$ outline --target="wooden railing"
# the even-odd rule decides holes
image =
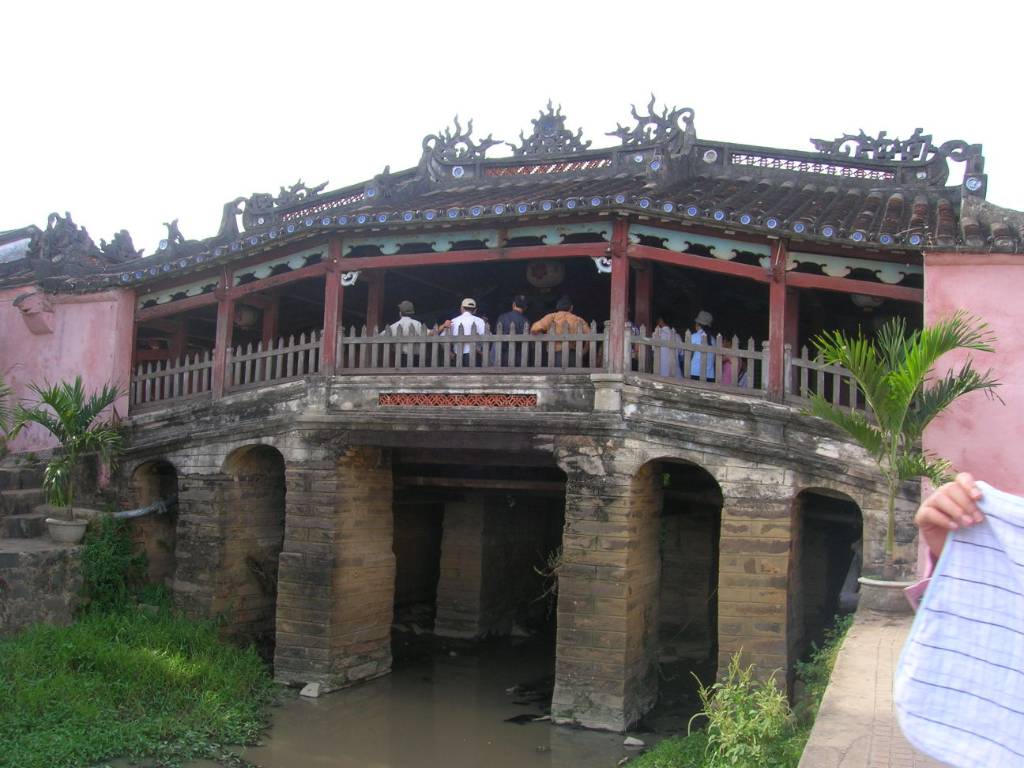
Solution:
[[[592,322],[585,332],[542,335],[523,333],[494,333],[449,335],[426,331],[420,334],[379,333],[374,330],[352,328],[338,340],[338,373],[412,374],[429,373],[547,373],[570,372],[586,373],[604,370],[607,333]]]
[[[212,379],[213,361],[213,351],[207,351],[184,356],[178,361],[157,361],[139,364],[133,374],[130,390],[130,409],[139,409],[162,402],[172,400],[185,400],[210,396]]]
[[[670,327],[656,328],[651,336],[647,336],[645,328],[641,327],[638,332],[632,329],[628,336],[629,352],[626,369],[661,379],[684,381],[688,384],[701,384],[743,393],[764,393],[767,389],[767,342],[762,342],[760,350],[753,338],[749,338],[744,347],[738,337],[724,338],[720,335],[710,337],[709,342],[694,343],[691,332],[687,330],[682,337]]]
[[[353,328],[337,338],[336,374],[340,375],[365,374],[547,374],[600,372],[611,369],[607,322],[601,330],[595,321],[579,332],[539,335],[524,333],[495,333],[448,335],[431,332],[409,335],[382,333]],[[618,351],[625,370],[645,377],[763,397],[768,394],[768,343],[718,336],[697,344],[689,331],[682,336],[668,328],[657,328],[649,337],[644,328],[627,330],[624,347]],[[277,339],[264,348],[262,343],[227,350],[224,391],[237,391],[307,377],[321,372],[322,332]],[[167,403],[210,397],[213,384],[214,351],[187,355],[176,361],[158,361],[138,365],[131,379],[130,408],[135,411]],[[812,393],[820,393],[833,404],[853,410],[865,408],[864,397],[848,370],[813,359],[805,346],[796,357],[786,344],[784,401],[804,405]]]
[[[787,402],[808,404],[811,393],[818,393],[834,405],[854,410],[863,410],[866,405],[863,393],[848,370],[841,366],[824,364],[819,358],[812,358],[806,345],[801,348],[799,356],[793,357],[790,345],[786,344],[785,349],[785,398]]]
[[[227,375],[225,379],[225,389],[234,391],[300,378],[318,373],[320,369],[320,333],[315,331],[307,335],[283,337],[269,343],[264,350],[262,342],[229,350],[227,358]]]

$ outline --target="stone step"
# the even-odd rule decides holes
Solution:
[[[30,539],[44,537],[47,533],[47,527],[45,521],[49,514],[35,512],[30,514],[23,514],[9,515],[2,520],[2,527],[0,527],[0,538],[11,539]]]
[[[32,466],[14,467],[8,466],[0,467],[0,491],[17,490],[37,488],[42,487],[43,469],[42,465],[30,465]]]
[[[45,502],[45,492],[40,488],[25,489],[0,491],[0,517],[31,514],[35,507]]]

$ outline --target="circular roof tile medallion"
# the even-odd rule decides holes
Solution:
[[[776,229],[779,225],[779,220],[774,217],[768,217],[765,222],[766,227],[770,229]]]
[[[529,208],[529,203],[522,202],[517,205],[516,209],[518,214],[524,214],[528,212]]]
[[[666,213],[671,213],[675,211],[675,206],[671,201],[666,201],[661,204],[661,210]]]
[[[879,238],[880,244],[885,245],[889,245],[893,244],[894,240],[893,236],[889,234],[882,234]]]
[[[716,221],[720,222],[725,220],[726,216],[725,210],[717,209],[713,213],[712,218]]]
[[[294,233],[296,229],[295,225],[293,223],[289,223],[286,227],[286,231],[289,235],[290,234]]]
[[[831,225],[825,225],[821,230],[821,234],[823,237],[830,238],[835,235],[835,228]]]
[[[256,221],[257,225],[261,225],[265,224],[265,217],[261,216],[256,219]]]
[[[540,204],[540,208],[545,211],[551,211],[554,207],[554,202],[550,200],[543,200]]]
[[[163,239],[159,241],[158,249],[161,250],[165,250],[167,249],[169,244],[167,239]]]
[[[852,233],[850,237],[855,242],[859,243],[865,241],[866,237],[865,233],[861,230],[857,230]]]
[[[388,215],[385,213],[379,213],[376,218],[378,223],[386,223],[388,219]]]
[[[337,221],[338,224],[343,226],[349,224],[349,218],[343,215],[342,216],[338,216]]]
[[[645,158],[643,154],[638,153],[633,156],[633,161],[638,164],[643,163]]]
[[[494,205],[492,209],[494,214],[501,215],[505,213],[506,209],[505,204],[499,203]]]
[[[564,207],[568,209],[574,209],[577,207],[578,203],[577,199],[573,198],[569,198],[564,201]]]
[[[917,180],[927,180],[928,176],[928,172],[922,169],[917,171],[915,175]]]
[[[590,205],[593,207],[599,207],[603,203],[603,199],[599,196],[595,196],[590,199]]]
[[[137,271],[135,272],[134,273],[134,278],[137,280],[143,278],[145,272],[141,271]]]
[[[427,221],[433,221],[437,215],[437,211],[432,209],[428,209],[423,212],[422,217]]]
[[[908,241],[912,246],[917,246],[922,244],[923,238],[921,234],[917,233],[914,233],[909,236]]]
[[[250,245],[254,246],[258,244],[259,242],[259,237],[258,237],[254,235],[250,237],[248,241]]]
[[[376,188],[372,186],[368,186],[365,191],[365,197],[372,198],[376,196],[377,192]]]
[[[964,183],[968,190],[972,192],[977,192],[982,188],[983,184],[982,180],[980,178],[971,176],[967,178]]]
[[[171,264],[167,263],[162,266],[162,271],[166,273],[166,272],[170,272],[172,268]]]
[[[356,217],[356,223],[360,225],[365,224],[368,220],[368,216],[365,214],[358,214]]]
[[[219,246],[214,249],[213,254],[215,257],[219,257],[225,253],[225,249],[223,246]],[[196,257],[197,262],[202,260],[201,255]]]
[[[806,231],[806,227],[805,223],[801,221],[798,221],[794,223],[792,228],[795,233],[800,234],[804,233]]]
[[[652,202],[647,198],[640,198],[637,200],[637,204],[640,208],[645,209],[649,208]]]
[[[651,171],[655,171],[656,172],[660,170],[662,166],[662,163],[660,159],[654,158],[648,165]]]
[[[178,263],[178,267],[182,268],[186,267],[188,264],[188,260],[186,259],[181,259]]]
[[[751,224],[753,219],[751,215],[747,213],[740,214],[739,220],[740,224],[746,226]]]
[[[613,197],[615,204],[624,204],[626,200],[626,196],[622,193],[618,193]]]
[[[150,268],[149,267],[148,273],[149,271],[149,274],[154,276],[159,274],[159,269],[155,266]]]
[[[198,254],[195,258],[196,263],[202,263],[206,260],[207,256],[204,254]],[[223,251],[221,248],[221,253],[223,253]]]
[[[238,241],[232,241],[230,245],[230,250],[237,253],[241,248],[241,243]]]
[[[700,212],[698,207],[695,205],[691,205],[687,207],[685,211],[688,216],[694,217],[698,216]]]
[[[484,210],[482,206],[478,205],[475,205],[470,208],[469,212],[472,217],[478,217],[482,214]]]
[[[410,222],[414,220],[415,215],[413,211],[405,211],[402,215],[402,220],[406,222]]]
[[[268,234],[270,238],[271,239],[275,239],[279,236],[279,232],[276,228],[272,228],[269,232]]]
[[[126,273],[121,273],[120,278],[121,282],[128,282],[131,278],[130,274]]]
[[[304,225],[307,227],[312,227],[314,223],[314,219],[311,217],[306,217],[304,220]]]
[[[449,219],[453,219],[458,218],[460,212],[458,208],[453,207],[447,210],[446,214]]]
[[[321,220],[321,224],[325,226],[329,225],[331,222],[331,217],[327,216],[324,216]]]
[[[465,174],[465,170],[463,166],[454,166],[451,170],[451,174],[454,178],[458,179],[462,178]]]
[[[703,161],[708,164],[711,164],[717,161],[718,157],[718,152],[714,149],[707,149],[703,154]]]

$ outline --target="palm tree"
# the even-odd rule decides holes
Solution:
[[[974,369],[969,358],[958,371],[949,370],[943,377],[934,378],[931,372],[941,356],[958,348],[992,353],[995,338],[986,324],[961,310],[950,318],[908,334],[904,318],[893,318],[881,327],[873,341],[860,334],[852,338],[837,330],[820,334],[813,341],[824,363],[845,367],[855,380],[866,401],[867,413],[840,409],[827,401],[821,393],[811,395],[811,412],[843,429],[862,445],[875,461],[888,486],[888,513],[885,545],[886,569],[891,571],[894,566],[895,499],[901,482],[925,476],[937,485],[949,480],[951,462],[924,452],[920,447],[921,437],[928,424],[958,398],[970,392],[983,391],[999,400],[993,389],[1000,384],[989,371],[981,373]]]
[[[19,404],[15,406],[13,424],[10,434],[12,438],[30,424],[37,424],[51,433],[60,443],[62,450],[50,460],[45,469],[43,483],[49,504],[66,508],[70,517],[75,498],[74,475],[79,461],[85,454],[96,453],[103,462],[112,463],[122,446],[121,435],[109,420],[98,421],[100,415],[121,396],[118,387],[107,385],[87,398],[80,375],[73,383],[63,382],[42,387],[34,384],[29,387],[39,401],[30,407]]]
[[[7,431],[10,415],[8,400],[11,393],[10,389],[2,378],[0,378],[0,457],[6,455],[6,447]]]

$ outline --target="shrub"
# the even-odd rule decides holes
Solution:
[[[87,533],[82,555],[83,595],[88,607],[101,610],[120,607],[132,600],[144,577],[146,566],[146,557],[144,553],[134,554],[127,523],[123,520],[106,515],[93,522]]]

